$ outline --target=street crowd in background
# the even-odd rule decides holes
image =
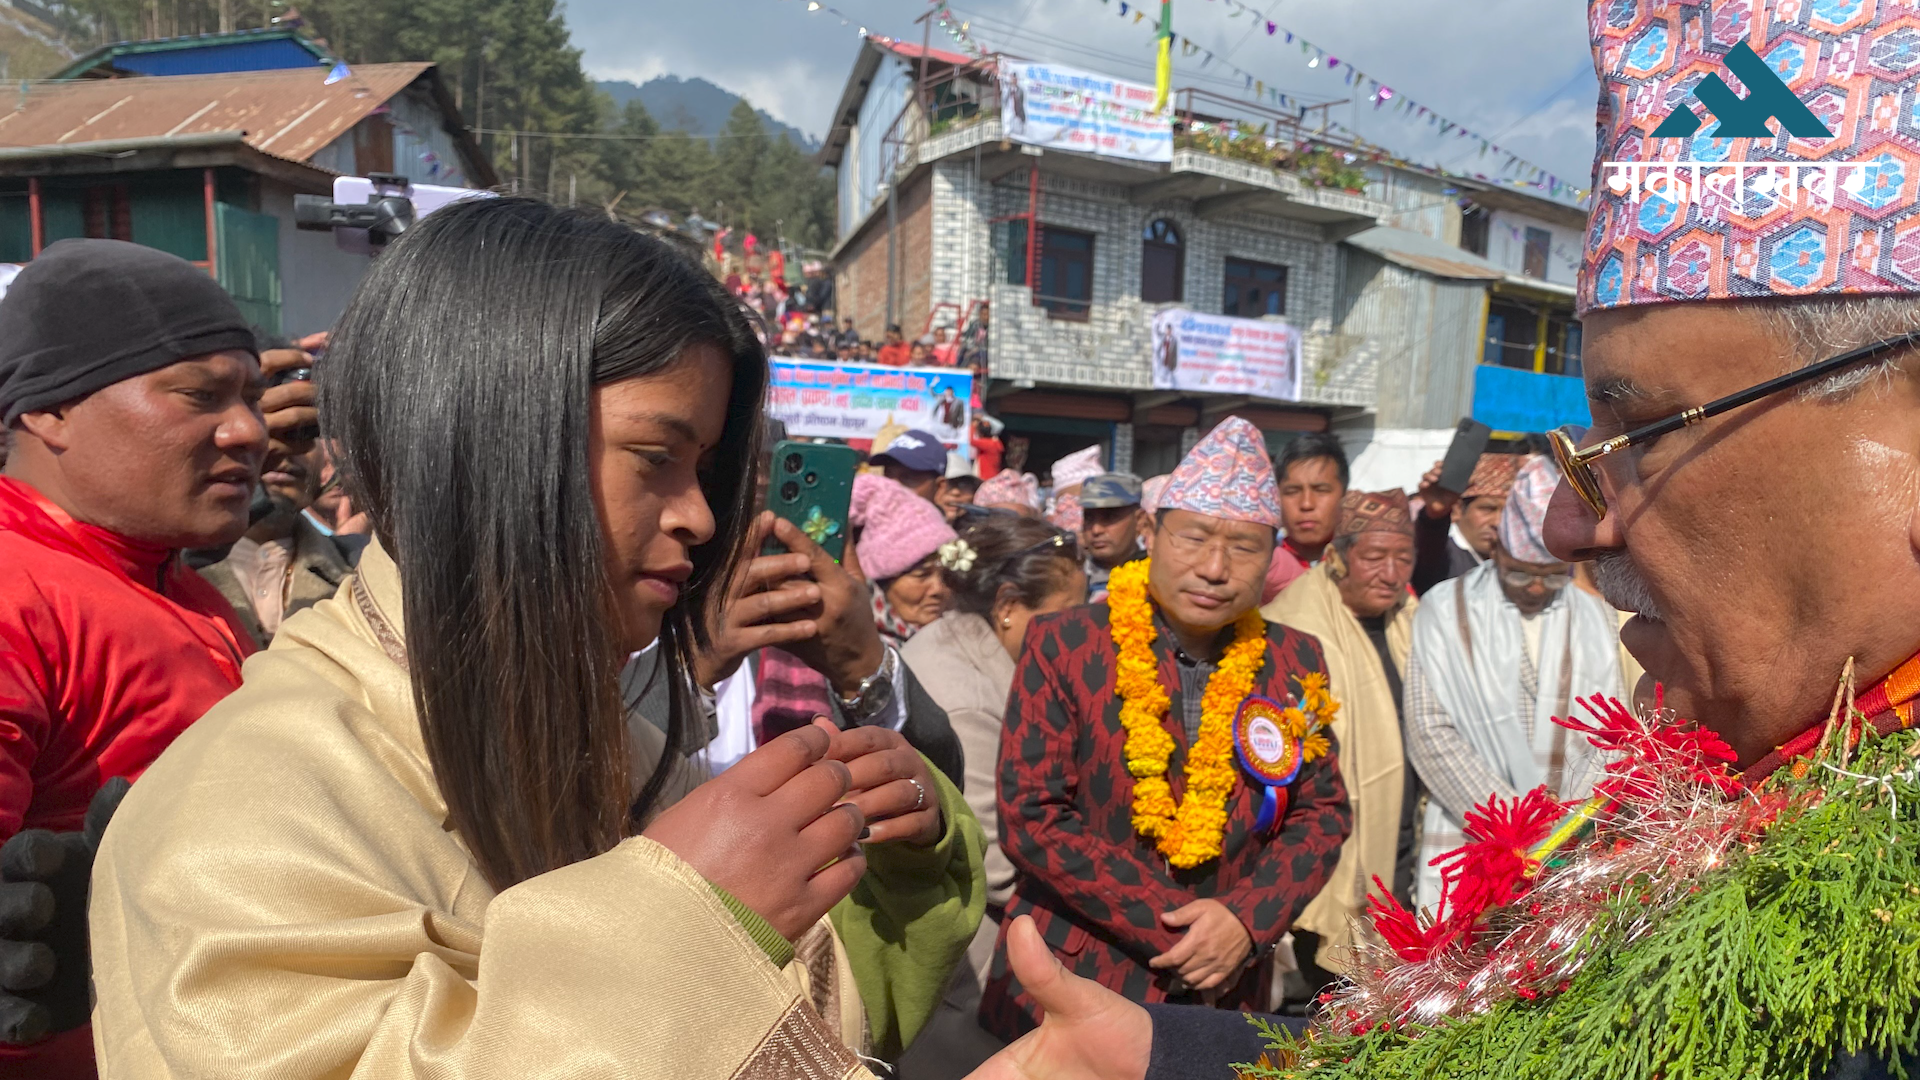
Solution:
[[[396,994],[473,974],[484,909],[488,952],[559,947],[566,888],[523,909],[487,908],[486,893],[537,892],[560,865],[614,859],[633,828],[697,870],[775,966],[805,968],[804,990],[834,1041],[896,1061],[906,1077],[962,1076],[1042,1020],[1011,927],[1025,914],[1069,969],[1133,1000],[1306,1015],[1349,961],[1372,880],[1406,903],[1436,903],[1431,857],[1456,845],[1469,807],[1545,784],[1569,800],[1592,784],[1590,763],[1550,721],[1578,696],[1626,694],[1613,615],[1540,539],[1555,466],[1523,444],[1483,456],[1465,492],[1440,489],[1437,465],[1418,491],[1352,492],[1340,441],[1302,433],[1271,460],[1261,432],[1230,416],[1168,476],[1112,473],[1092,445],[1035,474],[988,469],[922,430],[884,432],[855,478],[841,559],[758,502],[779,422],[754,420],[769,353],[806,352],[832,318],[756,308],[768,295],[626,228],[521,200],[496,200],[442,213],[383,258],[339,328],[291,342],[253,330],[207,277],[178,258],[118,241],[62,241],[23,271],[0,303],[0,386],[10,428],[0,530],[6,550],[0,806],[15,856],[0,873],[51,895],[48,914],[0,921],[47,951],[42,971],[0,979],[5,1053],[50,1075],[86,1075],[96,1040],[138,1076],[162,1056],[246,1068],[197,1036],[193,1016],[235,1008],[265,1025],[260,1003],[302,986],[302,1011],[355,1017],[351,1038],[288,1034],[280,1052],[401,1055],[416,1025],[478,1021],[473,1002]],[[617,534],[606,551],[621,617],[584,641],[552,620],[589,609],[591,583],[557,564],[526,578],[523,548],[585,559],[601,546],[532,508],[586,491],[514,488],[490,398],[464,399],[497,346],[436,367],[409,334],[424,318],[397,287],[478,258],[538,260],[556,231],[617,249],[611,266],[497,307],[495,325],[546,304],[590,318],[596,289],[656,320],[630,342],[572,360],[607,410],[624,387],[671,419],[608,422],[610,445],[655,444],[618,483],[660,540]],[[1124,708],[1114,669],[1158,655],[1188,756],[1213,737],[1213,681],[1245,677],[1242,642],[1270,653],[1254,692],[1319,710],[1313,753],[1276,822],[1256,821],[1257,800],[1235,808],[1204,874],[1132,852],[1135,816],[1107,778],[1136,749],[1103,721]],[[336,976],[298,974],[299,935],[264,924],[175,1012],[150,1016],[135,1005],[194,945],[254,921],[205,892],[227,887],[188,868],[216,856],[253,911],[329,911]],[[489,731],[549,755],[585,752],[587,732],[553,726],[554,708],[628,730],[627,765],[595,781],[626,810],[555,811],[539,757],[502,763],[461,732]],[[866,854],[840,862],[862,887],[778,895],[779,868],[821,832]],[[779,790],[797,804],[858,808],[729,839],[708,835],[712,813]],[[423,906],[448,940],[352,924],[394,906]],[[356,831],[378,817],[456,822],[460,847],[438,827],[382,841]],[[331,792],[327,842],[308,835],[288,791]],[[147,325],[110,331],[69,318],[76,303],[147,313]],[[87,1030],[86,864],[99,852],[92,894],[97,1032]],[[498,495],[438,488],[436,461],[503,484]],[[486,881],[484,891],[408,879],[410,860]],[[375,731],[413,746],[406,762],[364,755]],[[522,624],[497,613],[535,593],[554,614]],[[66,871],[34,869],[31,844],[73,849]],[[243,867],[313,862],[315,869],[268,882]],[[393,949],[441,958],[375,977]],[[693,468],[739,478],[690,490],[671,478]],[[545,679],[511,673],[528,649],[556,665]],[[602,886],[671,892],[607,865]],[[603,941],[601,963],[645,954],[642,943]],[[404,778],[430,766],[441,793],[415,792]],[[397,403],[430,401],[447,414],[431,424]],[[520,363],[511,385],[563,376]],[[1143,626],[1150,645],[1121,636],[1121,614]],[[693,932],[662,915],[652,936]],[[340,858],[373,860],[341,882]],[[474,248],[489,228],[513,242]]]

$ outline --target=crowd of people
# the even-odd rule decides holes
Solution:
[[[1506,504],[1472,593],[1441,591],[1486,624],[1473,660],[1408,633],[1418,535],[1404,493],[1349,493],[1338,441],[1302,435],[1272,468],[1259,431],[1229,418],[1168,477],[1108,472],[1096,445],[1055,462],[1046,479],[1007,471],[985,480],[929,432],[891,432],[854,479],[842,559],[760,507],[778,422],[756,420],[769,344],[729,289],[673,248],[603,221],[514,199],[441,213],[381,259],[338,328],[295,342],[260,335],[207,277],[177,258],[120,241],[64,241],[24,270],[0,304],[9,435],[0,541],[10,546],[4,807],[13,850],[50,835],[97,859],[90,899],[98,1031],[86,1030],[87,955],[52,948],[87,939],[85,877],[54,890],[51,918],[21,936],[53,951],[47,979],[8,982],[10,1052],[47,1069],[81,1070],[96,1039],[110,1074],[242,1072],[264,1052],[409,1065],[426,1027],[492,1025],[530,985],[483,959],[524,953],[562,982],[680,935],[714,942],[716,911],[759,949],[723,962],[805,971],[767,1001],[769,1024],[797,999],[830,1044],[901,1060],[905,1075],[960,1075],[1042,1020],[1008,942],[1023,915],[1076,971],[1136,1000],[1266,1009],[1322,991],[1374,872],[1409,887],[1416,804],[1431,789],[1428,837],[1484,796],[1577,776],[1541,732],[1569,693],[1622,693],[1608,617],[1569,620],[1568,576],[1537,540],[1551,465],[1490,454],[1473,491]],[[1257,800],[1236,800],[1203,874],[1131,851],[1139,819],[1112,781],[1138,735],[1108,723],[1140,689],[1113,673],[1150,656],[1188,748],[1215,735],[1214,681],[1246,676],[1248,642],[1264,649],[1247,696],[1340,715],[1271,823]],[[595,327],[574,356],[537,361],[514,342],[420,338],[453,275],[497,263],[496,327],[523,313]],[[607,890],[654,898],[648,934],[616,940],[581,923]],[[145,312],[138,348],[112,350],[71,304]],[[159,1013],[139,1004],[214,939],[225,959]],[[576,1023],[638,1007],[675,981],[666,975],[584,1007]],[[571,244],[603,255],[537,285],[527,272]],[[207,1042],[195,1017],[218,1013],[251,1038]],[[590,1046],[585,1026],[533,1040],[547,1053]],[[331,941],[326,973],[295,960],[307,938]],[[574,409],[595,418],[586,446],[560,439]],[[514,423],[551,433],[506,444],[483,435]],[[490,1035],[441,1049],[456,1056],[497,1052]],[[1473,662],[1506,680],[1476,696]],[[502,370],[521,397],[479,392]],[[301,1019],[357,1018],[316,1035]]]
[[[888,432],[851,476],[844,537],[767,509],[782,427],[764,413],[770,357],[793,344],[763,285],[601,215],[514,197],[458,202],[421,219],[377,259],[336,327],[293,342],[260,333],[200,267],[122,240],[61,240],[22,269],[0,306],[0,1077],[739,1077],[1224,1080],[1231,1076],[1533,1076],[1894,1077],[1920,1064],[1913,934],[1920,917],[1920,791],[1915,791],[1920,428],[1906,357],[1919,339],[1912,296],[1651,295],[1589,291],[1586,360],[1595,428],[1495,446],[1453,492],[1438,464],[1411,490],[1360,490],[1332,433],[1298,433],[1277,448],[1246,418],[1220,419],[1165,476],[1117,472],[1096,444],[1035,473],[981,468],[925,430]],[[911,345],[894,329],[889,363],[966,356],[966,341]]]

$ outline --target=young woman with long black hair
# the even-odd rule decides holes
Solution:
[[[664,243],[591,215],[506,198],[463,203],[434,214],[378,258],[318,368],[322,416],[377,539],[337,597],[288,620],[271,650],[247,665],[244,685],[178,740],[135,787],[107,834],[96,868],[92,914],[101,1075],[109,1077],[706,1077],[856,1074],[862,1045],[895,1048],[926,1015],[979,918],[980,832],[955,788],[889,729],[808,727],[773,740],[713,781],[684,775],[691,661],[710,597],[722,588],[747,535],[766,358],[739,307],[703,269]],[[665,728],[623,716],[617,679],[625,657],[657,639],[675,688]]]

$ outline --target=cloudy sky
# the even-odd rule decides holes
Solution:
[[[1203,68],[1203,54],[1175,57],[1174,83],[1245,93],[1241,78],[1224,69],[1227,62],[1307,102],[1358,99],[1332,111],[1368,139],[1412,158],[1460,171],[1496,173],[1504,158],[1479,157],[1479,141],[1439,136],[1434,126],[1373,107],[1341,78],[1349,65],[1583,188],[1590,173],[1596,88],[1585,38],[1585,4],[1578,0],[1479,0],[1464,6],[1429,0],[1246,0],[1266,18],[1257,19],[1231,0],[1174,0],[1175,30],[1217,57]],[[821,135],[859,45],[859,29],[919,41],[923,0],[824,0],[822,10],[808,12],[808,0],[567,0],[566,16],[593,76],[643,81],[660,74],[707,78],[813,136]],[[1141,22],[1119,14],[1119,0],[949,0],[976,40],[992,50],[1151,82],[1154,2]],[[1284,43],[1289,30],[1342,60],[1340,69],[1310,68],[1299,46]],[[1264,22],[1274,21],[1280,32],[1267,36]]]

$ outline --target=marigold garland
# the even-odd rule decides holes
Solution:
[[[1184,797],[1176,806],[1167,775],[1175,743],[1162,724],[1172,702],[1160,681],[1152,644],[1156,636],[1147,589],[1150,560],[1140,560],[1115,569],[1108,580],[1110,623],[1118,659],[1116,687],[1123,701],[1119,716],[1127,732],[1125,747],[1128,771],[1134,779],[1133,825],[1140,834],[1155,839],[1157,848],[1174,867],[1191,868],[1220,856],[1227,820],[1226,803],[1235,783],[1233,722],[1239,706],[1251,693],[1266,655],[1265,623],[1257,610],[1248,611],[1235,621],[1235,636],[1203,693],[1201,727],[1186,759]]]

